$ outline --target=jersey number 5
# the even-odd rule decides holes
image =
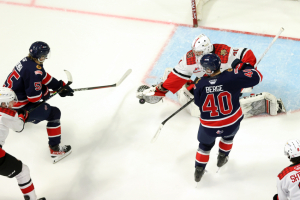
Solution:
[[[208,94],[202,107],[202,111],[205,112],[210,112],[210,116],[213,117],[219,116],[219,114],[218,109],[223,115],[227,115],[231,113],[233,109],[232,102],[231,94],[229,92],[225,91],[223,92],[221,92],[217,97],[219,108],[218,107],[215,102],[215,99],[214,94]],[[227,110],[225,107],[225,102],[227,106]]]
[[[12,76],[13,78],[14,76],[17,81],[20,77],[20,76],[16,70],[14,69],[10,75],[9,76],[7,80],[8,86],[8,88],[12,88],[13,86]]]

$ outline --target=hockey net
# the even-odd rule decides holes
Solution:
[[[203,10],[202,12],[204,4],[208,2],[210,0],[191,0],[192,10],[193,23],[193,27],[198,27],[198,21],[202,20]]]

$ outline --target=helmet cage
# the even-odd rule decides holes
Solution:
[[[206,35],[202,34],[200,34],[197,38],[196,37],[192,43],[192,49],[196,56],[200,56],[205,55],[212,52],[213,50],[213,46],[210,41],[208,37]]]

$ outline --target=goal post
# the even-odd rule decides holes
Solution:
[[[198,21],[202,20],[203,10],[202,12],[204,4],[208,2],[210,0],[191,0],[192,14],[193,23],[193,27],[198,27]]]

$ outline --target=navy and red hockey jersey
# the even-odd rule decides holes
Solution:
[[[240,92],[242,88],[251,87],[255,86],[262,80],[262,76],[260,72],[248,64],[244,64],[245,68],[244,70],[230,69],[227,70],[214,77],[203,77],[199,80],[195,86],[194,94],[194,98],[195,103],[200,109],[201,115],[200,119],[202,126],[209,128],[219,128],[226,127],[232,125],[240,119],[243,115],[241,107],[239,102]]]
[[[49,92],[48,88],[55,90],[57,90],[61,87],[61,83],[56,79],[47,73],[44,68],[42,64],[38,64],[34,61],[26,57],[20,61],[13,69],[13,70],[9,75],[4,84],[4,86],[12,89],[17,95],[18,101],[12,108],[17,109],[21,108],[30,102],[37,102],[42,99],[42,97],[47,95]]]

